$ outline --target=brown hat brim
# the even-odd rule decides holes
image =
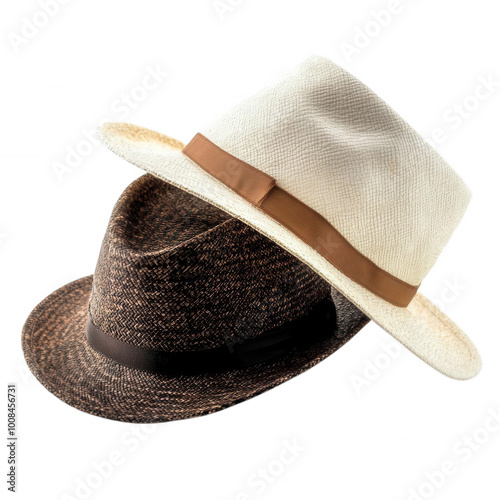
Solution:
[[[89,346],[86,340],[86,326],[89,300],[92,286],[92,275],[67,284],[50,295],[35,308],[24,325],[22,339],[24,354],[30,369],[45,387],[64,402],[82,411],[105,418],[127,422],[144,423],[171,421],[209,414],[224,409],[262,393],[286,381],[312,367],[333,353],[355,335],[370,320],[339,293],[332,290],[332,296],[337,309],[338,330],[332,338],[301,351],[297,350],[279,358],[242,369],[212,374],[173,376],[142,371],[124,366],[104,356]]]

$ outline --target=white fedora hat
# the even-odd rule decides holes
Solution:
[[[393,110],[372,91],[346,71],[324,58],[313,56],[278,83],[247,99],[199,134],[183,149],[179,141],[142,127],[120,123],[105,123],[99,130],[100,139],[116,154],[150,173],[207,201],[238,218],[265,235],[307,264],[391,335],[435,369],[455,379],[468,379],[479,373],[481,362],[477,350],[464,332],[417,290],[458,224],[469,202],[470,192],[461,179],[431,147]]]

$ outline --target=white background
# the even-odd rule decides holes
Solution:
[[[489,413],[500,411],[498,224],[499,209],[500,9],[495,0],[400,0],[399,6],[387,0],[344,1],[223,0],[217,9],[211,0],[193,1],[68,0],[43,27],[32,29],[22,41],[24,18],[32,20],[41,9],[37,0],[24,0],[2,4],[0,52],[1,179],[0,245],[3,394],[9,381],[18,383],[19,467],[17,498],[64,499],[73,498],[238,499],[409,499],[413,488],[423,498],[453,499],[500,498],[500,432],[483,432]],[[384,361],[384,345],[396,346],[389,335],[371,323],[338,353],[307,373],[255,399],[211,416],[153,426],[132,425],[109,421],[79,412],[48,393],[27,371],[20,345],[22,324],[36,304],[62,284],[92,273],[111,210],[122,190],[142,173],[99,145],[84,149],[85,131],[92,131],[101,120],[130,121],[188,141],[196,132],[240,100],[276,79],[313,53],[327,56],[368,84],[425,137],[442,128],[446,137],[436,148],[467,182],[475,195],[465,218],[421,289],[470,334],[483,356],[484,370],[472,381],[460,382],[445,378],[402,349],[383,369],[365,373],[367,365]],[[79,147],[89,154],[69,171],[57,177],[53,165],[65,163],[68,149]],[[150,67],[169,73],[153,90],[137,91]],[[446,461],[454,463],[454,472],[437,488],[424,484]],[[121,460],[107,477],[97,476],[94,465],[120,453]],[[497,82],[490,95],[477,103],[473,97],[481,78]],[[278,463],[286,442],[302,449],[290,464]],[[458,120],[455,109],[466,101],[469,117]],[[137,95],[140,101],[124,107],[122,95]],[[256,482],[256,473],[270,468],[269,481]],[[2,477],[6,471],[7,449],[2,445]],[[348,56],[345,45],[357,43],[356,53]],[[91,482],[91,490],[76,487],[82,482]],[[378,12],[393,9],[390,19]],[[461,441],[467,436],[475,436],[470,444]],[[132,437],[139,430],[144,440]],[[361,31],[371,32],[364,41]],[[366,379],[361,389],[354,384]]]

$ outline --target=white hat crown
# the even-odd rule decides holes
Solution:
[[[370,89],[342,68],[321,57],[312,57],[278,83],[245,100],[201,133],[223,150],[273,177],[279,186],[322,215],[360,252],[385,271],[412,285],[419,285],[436,260],[462,217],[470,199],[470,192],[462,180],[448,165],[401,117]]]

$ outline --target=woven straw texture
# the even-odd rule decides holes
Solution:
[[[435,261],[463,215],[470,198],[470,192],[464,183],[442,158],[381,99],[349,73],[321,58],[311,58],[277,84],[267,88],[241,103],[210,126],[200,132],[222,149],[276,178],[278,185],[321,214],[358,250],[384,270],[413,285],[419,285]]]
[[[243,369],[211,374],[169,376],[129,368],[113,361],[90,347],[86,341],[85,328],[89,310],[95,325],[109,335],[138,346],[174,352],[207,349],[223,345],[229,339],[251,338],[304,315],[314,305],[332,293],[331,287],[304,264],[254,230],[211,205],[147,174],[136,181],[124,192],[113,211],[94,275],[69,284],[50,295],[30,314],[23,331],[23,349],[30,368],[40,381],[59,398],[78,409],[107,418],[131,422],[157,422],[188,418],[217,411],[259,394],[295,376],[314,365],[338,349],[368,322],[368,318],[337,292],[332,292],[338,315],[338,329],[330,339],[304,349],[296,349],[284,356]]]
[[[243,102],[201,133],[227,152],[274,177],[278,185],[321,214],[358,250],[384,270],[413,285],[418,285],[434,263],[464,213],[470,197],[469,191],[460,178],[426,142],[383,101],[354,77],[326,59],[314,56],[281,81]],[[162,179],[186,190],[226,211],[267,236],[307,264],[392,335],[427,363],[448,376],[459,379],[469,379],[479,373],[481,362],[477,350],[465,334],[422,296],[418,294],[407,309],[391,305],[350,280],[314,250],[281,225],[212,177],[184,155],[169,146],[167,137],[140,127],[126,124],[104,124],[99,133],[102,141],[116,154]]]

